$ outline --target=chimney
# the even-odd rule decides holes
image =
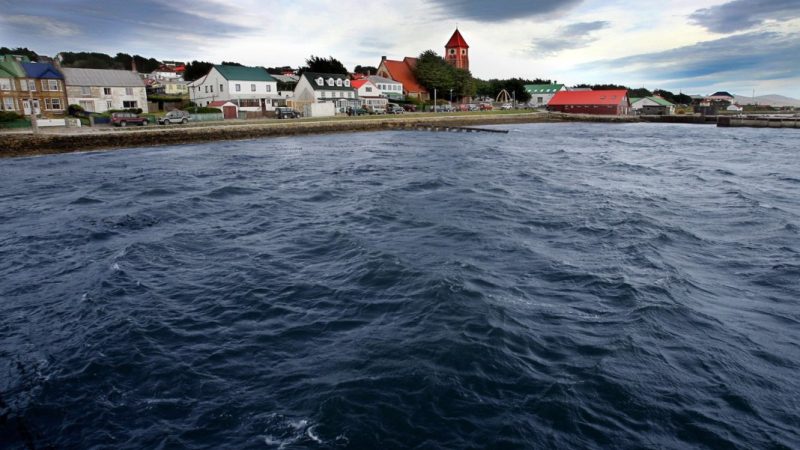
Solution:
[[[383,56],[380,58],[382,58],[381,60],[383,61],[387,60],[387,56]]]
[[[135,60],[135,58],[132,58],[132,66],[131,71],[135,73],[138,73],[137,68]]]

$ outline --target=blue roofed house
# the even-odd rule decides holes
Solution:
[[[17,55],[0,55],[0,109],[30,116],[32,112],[43,117],[61,117],[66,113],[67,101],[63,74],[53,64],[31,62],[28,57]]]

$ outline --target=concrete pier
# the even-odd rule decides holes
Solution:
[[[717,127],[742,127],[765,128],[791,128],[800,129],[800,117],[796,116],[718,116]]]

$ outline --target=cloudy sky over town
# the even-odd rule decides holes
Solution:
[[[457,25],[469,43],[472,74],[481,78],[505,77],[545,78],[567,83],[616,83],[700,94],[724,89],[740,95],[782,94],[800,98],[800,0],[676,0],[666,1],[633,0],[384,0],[331,2],[300,0],[105,0],[0,0],[0,46],[24,46],[49,56],[61,51],[98,51],[111,54],[122,52],[169,60],[235,61],[253,66],[301,65],[309,55],[334,56],[351,68],[358,64],[377,66],[382,55],[398,59],[432,49],[443,54],[443,47]]]

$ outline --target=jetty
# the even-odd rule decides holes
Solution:
[[[778,115],[762,116],[751,115],[753,116],[719,116],[717,122],[717,127],[741,127],[764,128],[791,128],[800,129],[800,116],[782,116]]]
[[[412,124],[409,128],[419,131],[446,132],[476,133],[476,132],[508,134],[509,130],[492,129],[460,126],[448,126],[429,124]]]

